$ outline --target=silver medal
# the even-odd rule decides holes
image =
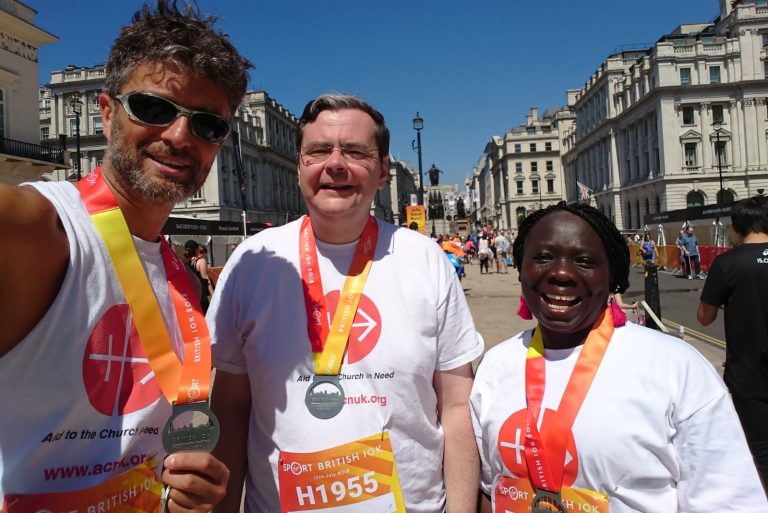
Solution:
[[[535,494],[531,506],[531,513],[567,513],[567,510],[562,502],[561,494],[558,492],[553,492],[543,489],[535,489]]]
[[[345,400],[345,395],[338,376],[316,375],[306,393],[305,398],[305,403],[310,413],[315,417],[321,419],[329,419],[335,416],[342,410]]]
[[[188,403],[173,406],[172,414],[164,426],[162,436],[163,446],[168,454],[185,451],[194,451],[211,452],[218,442],[220,431],[218,419],[208,407],[207,402]],[[181,415],[192,411],[191,421],[182,426],[174,426],[173,422]]]

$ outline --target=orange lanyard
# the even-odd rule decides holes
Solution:
[[[156,297],[134,246],[131,234],[114,195],[102,175],[100,167],[77,183],[81,198],[104,242],[132,314],[136,328],[149,360],[150,365],[167,400],[178,405],[207,400],[209,396],[211,368],[210,336],[198,298],[194,293],[182,261],[171,249],[165,238],[161,236],[161,253],[176,316],[184,344],[184,359],[182,364],[175,352]]]
[[[566,443],[576,417],[590,387],[614,331],[613,319],[610,312],[607,308],[590,331],[566,387],[557,410],[554,415],[547,416],[547,425],[542,434],[537,427],[546,383],[544,348],[540,326],[535,329],[526,357],[525,384],[528,417],[526,423],[525,456],[529,479],[536,489],[559,492],[562,486],[565,464]]]
[[[377,243],[378,233],[378,225],[374,218],[370,217],[361,235],[341,293],[340,300],[329,328],[327,321],[328,316],[319,267],[316,244],[310,220],[307,215],[301,223],[299,245],[300,265],[307,318],[307,331],[313,353],[316,375],[338,375],[360,298],[371,267]]]

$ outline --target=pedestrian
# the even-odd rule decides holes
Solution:
[[[768,507],[727,390],[710,363],[689,345],[673,337],[628,322],[616,304],[609,304],[610,294],[627,290],[630,260],[625,240],[608,217],[589,205],[560,203],[532,213],[522,224],[513,248],[524,300],[519,315],[538,320],[538,325],[490,349],[480,364],[471,397],[471,407],[482,468],[483,511],[609,511],[613,513],[767,511]]]
[[[489,246],[489,241],[487,235],[482,235],[479,240],[478,245],[478,257],[480,265],[480,274],[489,274],[489,263],[491,259],[492,252]],[[482,271],[485,270],[485,273]]]
[[[200,301],[203,312],[207,312],[208,307],[210,302],[210,298],[213,294],[214,286],[208,272],[208,263],[206,258],[207,250],[205,246],[196,242],[195,240],[188,240],[185,244],[185,248],[184,259],[185,263],[195,276],[199,282],[201,291],[200,296]]]
[[[509,247],[509,242],[502,232],[499,231],[493,242],[496,250],[495,256],[496,258],[496,265],[497,273],[500,273],[502,268],[505,275],[508,273],[506,261]]]
[[[176,2],[158,0],[156,6],[144,5],[123,28],[112,46],[106,66],[105,89],[97,98],[108,145],[103,164],[76,185],[65,182],[35,182],[18,187],[0,186],[0,224],[5,241],[0,295],[0,389],[7,399],[0,404],[0,510],[5,511],[82,511],[108,508],[117,511],[159,511],[162,492],[168,512],[209,511],[224,493],[229,471],[218,459],[200,449],[166,455],[166,449],[188,449],[185,430],[163,441],[167,421],[183,407],[205,412],[210,378],[210,344],[194,284],[160,232],[175,205],[192,196],[203,185],[245,92],[249,62],[240,55],[226,36],[215,30],[213,16],[201,17],[194,7],[177,7]],[[196,432],[213,441],[214,427],[202,426]]]
[[[651,238],[649,233],[644,234],[644,239],[641,246],[642,253],[642,257],[646,265],[651,264],[655,264],[657,257],[656,247],[654,242]]]
[[[680,247],[683,253],[686,273],[689,280],[694,278],[694,274],[693,270],[695,267],[695,277],[699,279],[702,278],[700,270],[700,259],[698,247],[698,240],[694,232],[694,227],[689,225],[680,239]]]
[[[685,228],[680,229],[679,233],[676,239],[675,244],[678,249],[678,258],[679,256],[678,266],[674,274],[679,274],[681,275],[686,274],[685,254],[682,245],[685,234]]]
[[[717,318],[719,307],[724,309],[726,352],[724,375],[762,481],[764,489],[768,492],[768,298],[765,293],[768,288],[768,197],[756,196],[737,203],[732,207],[731,214],[732,226],[739,239],[739,244],[731,250],[715,258],[712,264],[702,292],[697,315],[699,322],[706,327]]]
[[[208,316],[213,334],[216,383],[212,405],[227,434],[215,451],[233,472],[222,512],[239,512],[244,481],[246,487],[245,512],[307,510],[309,493],[322,503],[334,493],[333,505],[354,511],[475,512],[479,468],[467,400],[472,381],[472,361],[484,351],[477,334],[457,274],[439,246],[412,231],[398,228],[370,216],[370,204],[389,179],[389,132],[380,113],[362,98],[329,93],[307,103],[296,132],[299,185],[309,216],[248,238],[224,267]]]

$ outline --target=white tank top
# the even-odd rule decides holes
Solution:
[[[108,254],[74,186],[65,182],[49,183],[30,183],[55,205],[69,241],[70,261],[59,293],[41,321],[16,347],[0,359],[0,498],[0,505],[5,495],[77,491],[100,484],[151,457],[161,468],[164,455],[160,434],[171,411],[148,364]],[[140,256],[160,303],[166,323],[172,319],[171,337],[178,351],[181,339],[168,290],[159,245],[134,238]]]

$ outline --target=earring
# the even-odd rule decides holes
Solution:
[[[533,318],[532,314],[524,298],[521,294],[519,301],[519,307],[517,313],[520,318],[527,320],[532,320]]]
[[[627,316],[624,312],[619,306],[615,300],[616,299],[611,295],[610,302],[610,309],[612,317],[614,327],[621,327],[625,325],[627,321]]]

